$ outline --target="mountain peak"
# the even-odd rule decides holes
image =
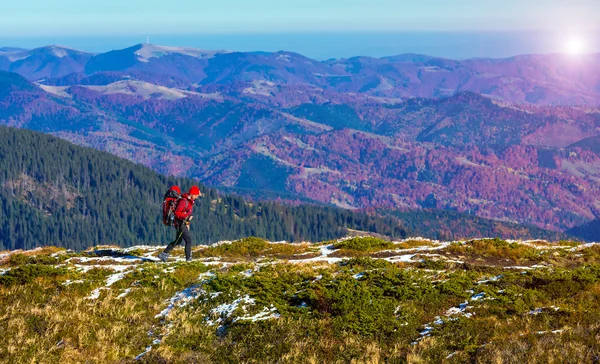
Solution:
[[[140,44],[134,47],[137,48],[135,54],[140,62],[148,62],[152,58],[158,58],[172,54],[179,54],[199,58],[211,58],[218,54],[229,53],[229,51],[221,50],[205,50],[188,47],[182,47],[166,46],[151,44]]]
[[[71,48],[65,46],[57,45],[50,45],[43,47],[37,48],[30,51],[32,54],[37,53],[43,53],[52,55],[61,58],[76,54],[89,54],[89,53],[81,51]]]

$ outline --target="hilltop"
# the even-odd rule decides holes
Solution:
[[[137,246],[126,249],[103,245],[80,252],[48,247],[29,251],[0,252],[0,356],[13,361],[80,362],[82,357],[95,362],[267,362],[374,362],[405,361],[446,362],[591,362],[600,354],[600,347],[595,337],[599,317],[600,245],[563,241],[558,242],[482,239],[442,242],[419,238],[389,241],[366,237],[346,238],[314,244],[271,243],[257,238],[221,242],[210,247],[197,247],[193,253],[195,262],[184,263],[180,247],[169,263],[156,262],[160,247]]]
[[[165,244],[173,240],[172,231],[162,224],[160,208],[165,191],[172,185],[180,185],[184,191],[199,181],[160,175],[148,168],[94,149],[81,147],[55,137],[31,131],[0,126],[0,220],[4,222],[0,228],[0,249],[29,249],[34,247],[54,245],[79,250],[105,242],[125,247],[142,244]],[[270,239],[294,241],[328,239],[343,236],[351,229],[394,237],[404,236],[406,232],[397,220],[315,204],[291,206],[273,202],[252,202],[236,195],[220,194],[214,189],[202,186],[203,197],[196,202],[194,212],[197,223],[192,224],[191,231],[198,244],[211,244],[218,240],[240,238],[251,234]]]

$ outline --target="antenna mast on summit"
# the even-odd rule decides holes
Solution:
[[[150,44],[149,41],[149,36],[147,36],[146,39],[146,44]]]

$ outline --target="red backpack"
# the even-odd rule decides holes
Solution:
[[[181,198],[180,197],[181,192],[178,186],[171,186],[165,194],[162,205],[162,209],[163,223],[167,226],[171,226],[174,224],[175,214],[174,216],[175,209],[177,205],[177,201]]]

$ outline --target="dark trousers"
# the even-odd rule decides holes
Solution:
[[[191,255],[192,241],[190,232],[189,228],[186,224],[183,223],[176,225],[177,230],[176,233],[176,239],[169,244],[164,251],[165,254],[170,254],[174,247],[180,244],[182,238],[185,242],[185,255],[187,260],[191,259]]]

